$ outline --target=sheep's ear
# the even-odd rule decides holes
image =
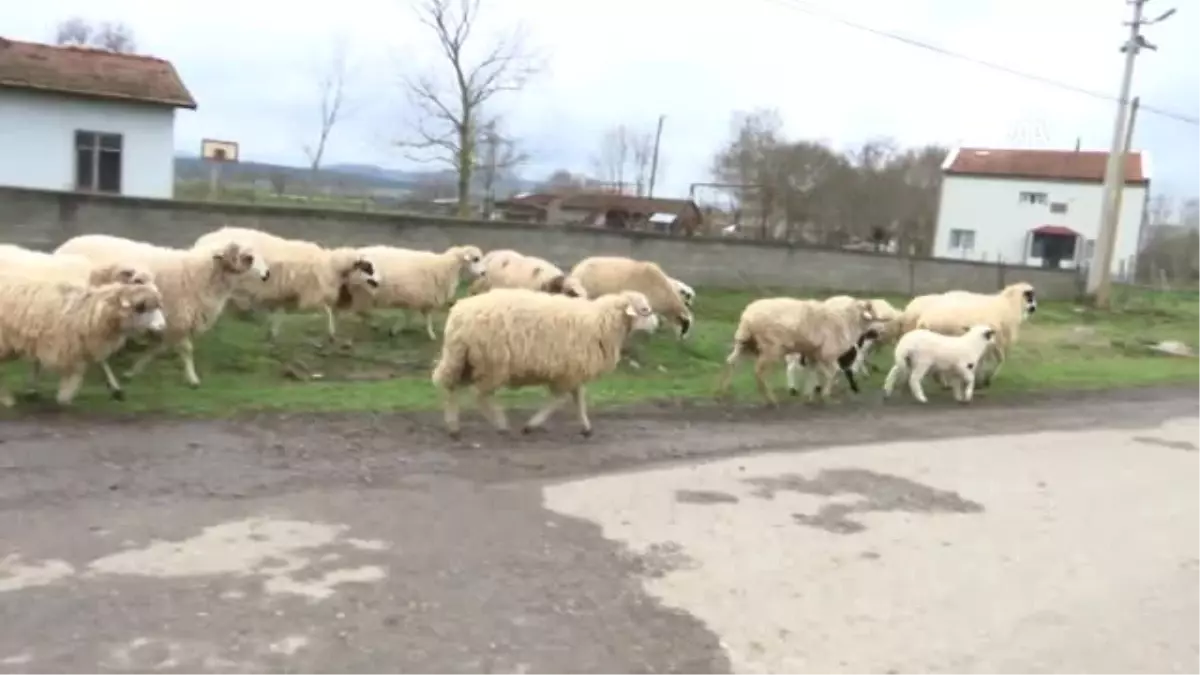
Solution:
[[[632,303],[626,305],[625,312],[629,317],[634,317],[638,316],[638,312],[636,308],[635,308]]]
[[[125,309],[131,308],[132,304],[127,297],[120,297],[120,306]]]

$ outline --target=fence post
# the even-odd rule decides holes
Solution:
[[[908,257],[908,296],[913,297],[917,294],[915,286],[916,268],[916,257]]]

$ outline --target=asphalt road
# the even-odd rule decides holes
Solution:
[[[1198,401],[1195,389],[1156,389],[957,405],[875,405],[819,411],[794,406],[778,411],[695,409],[640,410],[594,415],[597,436],[583,441],[565,417],[541,437],[501,439],[469,419],[462,443],[449,443],[429,416],[266,416],[229,422],[105,421],[53,416],[0,424],[0,671],[7,672],[398,672],[801,672],[814,671],[1194,672],[1198,671]]]

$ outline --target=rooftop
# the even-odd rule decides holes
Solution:
[[[1002,149],[962,147],[951,153],[943,166],[944,173],[948,174],[1069,181],[1103,182],[1109,152],[1102,151]],[[1124,177],[1126,183],[1145,183],[1149,181],[1142,152],[1132,151],[1126,155]]]
[[[152,56],[118,53],[86,47],[52,45],[16,41],[0,38],[0,87],[52,92],[104,99],[146,102],[194,110],[198,105],[170,62]]]

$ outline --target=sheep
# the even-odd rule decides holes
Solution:
[[[89,364],[97,362],[103,364],[107,384],[113,397],[119,400],[123,397],[121,387],[106,364],[106,359],[122,347],[127,337],[144,332],[161,333],[166,327],[161,294],[154,285],[116,282],[92,286],[78,282],[29,279],[5,273],[0,281],[0,362],[26,357],[42,368],[58,372],[60,379],[56,400],[61,405],[70,405],[79,390]],[[12,407],[16,400],[7,388],[0,384],[0,405]]]
[[[1036,293],[1033,286],[1025,282],[1016,282],[993,294],[983,294],[964,291],[950,291],[925,305],[916,322],[916,327],[948,335],[958,335],[964,326],[987,323],[996,327],[996,337],[990,344],[997,357],[996,367],[979,378],[981,386],[987,386],[998,373],[1006,358],[1007,352],[1017,339],[1021,323],[1037,309]]]
[[[460,280],[464,277],[474,277],[486,274],[481,262],[482,252],[477,246],[452,246],[441,253],[386,246],[371,246],[359,250],[361,255],[368,257],[384,270],[384,281],[375,293],[369,295],[351,288],[350,306],[364,319],[370,308],[399,308],[418,311],[423,317],[429,339],[436,341],[437,336],[433,326],[432,311],[449,305],[454,299]],[[400,331],[399,320],[388,332],[393,335]]]
[[[142,284],[153,283],[153,275],[141,265],[114,263],[95,265],[85,257],[76,255],[56,255],[9,244],[0,244],[0,267],[4,273],[29,279],[76,282],[85,285],[101,285],[114,282]]]
[[[859,392],[853,375],[867,376],[873,370],[869,359],[875,347],[879,344],[893,340],[897,335],[899,319],[902,314],[886,300],[881,298],[868,299],[872,311],[876,317],[876,321],[871,328],[859,337],[858,341],[839,357],[837,362],[854,392]],[[797,383],[800,373],[809,363],[800,353],[789,353],[786,358],[787,365],[786,374],[790,393],[794,396],[799,394]],[[829,307],[847,307],[857,301],[852,296],[841,295],[828,298],[823,302]]]
[[[595,256],[584,259],[574,266],[568,276],[576,280],[586,291],[589,297],[595,298],[605,294],[616,293],[626,290],[635,290],[644,294],[649,300],[655,312],[677,323],[680,327],[679,338],[686,339],[694,325],[694,317],[676,284],[672,282],[659,265],[653,262],[613,256]]]
[[[335,341],[337,333],[334,309],[344,304],[345,295],[359,290],[370,295],[380,286],[382,279],[375,261],[355,248],[343,247],[330,249],[306,240],[284,238],[256,229],[227,226],[203,235],[195,241],[193,248],[209,247],[234,241],[251,245],[269,261],[272,272],[262,283],[240,284],[233,294],[232,303],[241,310],[259,307],[270,311],[267,339],[272,342],[277,341],[285,310],[292,309],[302,311],[322,310],[325,314],[327,338]]]
[[[577,280],[567,277],[561,269],[544,259],[520,253],[511,249],[498,249],[489,252],[481,258],[481,263],[484,271],[469,287],[467,291],[468,295],[475,295],[493,288],[523,288],[561,294],[586,299],[588,295]]]
[[[584,437],[592,435],[592,426],[588,417],[584,384],[616,368],[623,343],[632,331],[656,331],[659,322],[646,295],[636,291],[626,291],[586,300],[522,289],[495,289],[487,293],[460,300],[451,308],[445,326],[442,353],[430,377],[442,394],[446,428],[452,438],[460,437],[458,392],[462,387],[474,384],[481,411],[502,434],[507,432],[506,414],[493,400],[494,391],[502,387],[516,388],[544,384],[555,397],[531,417],[522,429],[525,434],[540,428],[547,418],[570,398],[574,401]]]
[[[961,335],[951,336],[921,328],[906,333],[896,344],[894,355],[894,364],[887,376],[883,387],[884,397],[890,397],[898,378],[907,373],[911,394],[922,403],[928,403],[920,382],[930,369],[951,376],[955,399],[963,403],[971,402],[975,386],[975,369],[984,352],[991,346],[998,333],[990,324],[976,324],[966,328],[960,328],[965,331]]]
[[[237,242],[206,248],[180,249],[162,247],[108,235],[90,234],[75,237],[62,244],[54,254],[79,254],[100,265],[113,261],[132,260],[147,267],[154,275],[154,286],[161,292],[166,323],[162,340],[145,352],[123,375],[126,380],[136,376],[156,357],[168,348],[174,348],[181,360],[186,381],[191,387],[199,387],[200,380],[195,370],[192,338],[205,332],[216,322],[231,294],[245,276],[252,273],[264,282],[272,275],[263,257],[250,245]]]
[[[668,277],[668,279],[672,284],[680,295],[684,303],[690,308],[693,306],[694,300],[696,295],[694,289],[686,283],[672,277]]]
[[[854,345],[876,319],[868,300],[855,300],[847,305],[830,305],[823,301],[776,297],[752,301],[743,311],[735,333],[733,349],[726,359],[718,385],[718,393],[727,395],[734,367],[745,352],[756,353],[755,376],[759,391],[771,407],[777,406],[777,401],[765,377],[767,369],[772,362],[783,360],[788,353],[802,354],[817,367],[823,398],[828,399],[833,378],[836,374],[838,358]]]

